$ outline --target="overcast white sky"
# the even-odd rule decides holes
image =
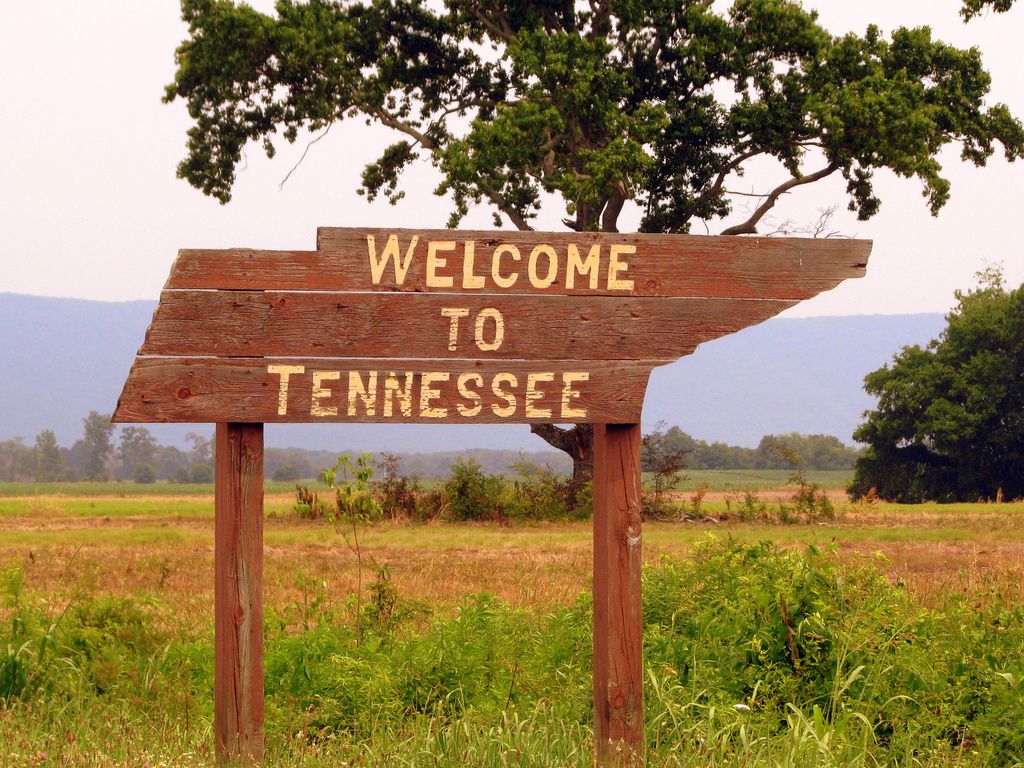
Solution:
[[[174,177],[189,123],[183,103],[161,104],[162,87],[173,78],[173,51],[186,32],[175,0],[65,0],[58,2],[6,3],[0,33],[2,184],[0,188],[0,291],[109,300],[156,298],[178,247],[313,248],[317,225],[443,227],[449,213],[446,202],[430,194],[437,180],[425,165],[410,174],[408,198],[396,209],[381,201],[371,205],[355,194],[362,163],[394,138],[385,131],[354,122],[336,127],[280,191],[278,185],[305,146],[284,147],[273,162],[253,147],[230,204],[224,207]],[[936,220],[927,213],[917,182],[880,176],[883,212],[866,224],[842,215],[835,223],[844,233],[876,241],[867,276],[790,310],[789,315],[812,315],[946,311],[956,288],[971,285],[973,273],[989,262],[1002,261],[1013,284],[1024,282],[1021,229],[1024,163],[1010,165],[995,157],[986,170],[964,166],[953,151],[944,160],[953,183],[953,199]],[[902,25],[930,24],[940,37],[961,46],[979,45],[994,80],[992,100],[1007,102],[1018,116],[1024,116],[1024,77],[1020,63],[1024,24],[1024,6],[963,25],[957,15],[958,0],[816,0],[824,22],[834,31],[862,30],[871,21],[887,29]],[[818,208],[846,201],[840,179],[802,188],[788,199],[780,217],[809,220]],[[490,212],[480,209],[463,226],[490,227]],[[779,178],[776,172],[746,182],[760,190]],[[539,224],[557,230],[561,210],[551,210]],[[269,0],[251,3],[269,10]]]

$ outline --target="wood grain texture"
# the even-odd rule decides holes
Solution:
[[[837,239],[716,237],[687,235],[424,230],[356,228],[319,228],[317,251],[265,251],[243,248],[220,250],[181,250],[166,287],[267,290],[406,291],[438,290],[428,286],[425,255],[428,241],[455,241],[458,249],[445,255],[445,265],[436,274],[453,279],[449,291],[582,295],[686,296],[805,299],[833,287],[845,279],[863,276],[871,247],[870,241]],[[520,249],[522,260],[517,264],[506,259],[505,266],[525,269],[529,251],[539,244],[551,245],[559,256],[561,270],[565,270],[570,243],[585,255],[594,244],[602,246],[602,271],[612,243],[635,247],[636,253],[627,257],[629,268],[623,275],[634,282],[629,291],[609,290],[603,278],[593,290],[584,279],[569,289],[561,279],[542,289],[521,278],[509,289],[496,286],[490,274],[491,257],[497,244],[512,243]],[[414,235],[420,238],[404,280],[399,283],[393,270],[387,270],[377,285],[370,278],[367,235],[373,235],[379,252],[389,236],[397,234],[404,249]],[[478,289],[463,288],[464,243],[473,243],[475,271],[484,281]]]
[[[673,359],[689,353],[701,343],[766,320],[796,303],[782,300],[540,297],[522,296],[493,297],[396,294],[343,294],[288,292],[203,291],[165,291],[139,354],[149,355],[277,356],[604,360],[633,359]],[[474,339],[475,321],[482,309],[498,309],[504,320],[504,340],[497,350],[481,350]],[[454,307],[469,311],[460,321],[457,348],[450,349],[451,319],[441,312]],[[493,324],[484,323],[484,339],[493,340]]]
[[[142,358],[135,361],[113,419],[117,422],[177,422],[194,423],[224,421],[253,422],[527,423],[587,423],[597,421],[638,421],[650,370],[662,361],[584,362],[576,361],[544,361],[534,362],[395,360]],[[374,414],[368,414],[365,400],[358,392],[354,401],[355,414],[348,414],[349,373],[355,371],[361,384],[369,393],[371,372],[377,372]],[[399,393],[390,393],[391,415],[385,413],[384,388],[391,371],[404,390],[407,385],[406,374],[412,374],[408,416],[402,413]],[[321,388],[330,393],[316,400],[318,408],[336,408],[335,415],[313,415],[313,374],[318,371],[338,372],[338,377],[321,380]],[[426,407],[445,411],[444,417],[423,414],[423,372],[448,373],[450,378],[427,383],[437,396],[429,395]],[[298,366],[304,371],[287,375],[286,413],[280,414],[281,374],[268,372],[268,366]],[[531,374],[550,373],[552,379],[535,379],[532,391],[542,395],[531,402],[534,412],[548,410],[551,416],[528,416],[525,401]],[[493,383],[498,373],[514,374],[517,383],[503,381],[498,389],[515,397],[515,410],[507,415],[508,400],[494,393]],[[479,402],[459,392],[458,377],[464,373],[480,375],[482,387],[475,380],[464,382],[481,396]],[[566,402],[564,374],[587,372],[587,381],[569,380],[571,391]],[[565,406],[587,415],[563,415]],[[478,404],[479,412],[471,415],[467,412]]]
[[[262,765],[264,750],[263,607],[263,426],[258,424],[217,423],[215,439],[215,691],[214,733],[218,764],[239,764]]]
[[[640,424],[596,424],[594,430],[593,520],[594,542],[594,711],[596,764],[602,767],[643,765],[642,622],[641,593],[641,511]]]

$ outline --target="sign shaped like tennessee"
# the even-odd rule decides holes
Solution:
[[[121,422],[206,422],[631,423],[638,422],[650,369],[693,352],[699,344],[757,323],[865,271],[870,241],[627,234],[351,229],[321,228],[316,251],[186,250],[180,251],[113,418]]]

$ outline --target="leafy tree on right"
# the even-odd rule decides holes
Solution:
[[[1024,497],[1024,286],[1007,291],[1000,269],[990,267],[979,274],[979,285],[974,291],[956,293],[957,305],[947,317],[947,328],[925,348],[908,346],[889,364],[865,377],[865,391],[879,398],[878,406],[855,432],[854,439],[869,446],[857,463],[850,496],[860,499],[873,489],[883,499],[911,503],[925,500],[950,501]]]

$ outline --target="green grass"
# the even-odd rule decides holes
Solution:
[[[30,482],[16,483],[6,482],[0,483],[0,497],[49,496],[88,497],[110,496],[123,498],[146,496],[186,496],[211,495],[215,492],[213,483],[201,484],[160,482],[148,484],[141,484],[130,482],[106,482],[80,481],[78,482]],[[265,485],[266,492],[272,493],[288,492],[294,490],[295,482],[267,481]]]
[[[820,525],[645,522],[645,718],[650,768],[840,768],[1020,768],[1024,763],[1024,612],[1020,602],[1024,504],[841,505],[848,518]],[[590,523],[375,524],[360,539],[371,559],[391,567],[396,608],[365,598],[366,641],[355,642],[355,560],[331,525],[299,520],[291,510],[290,484],[279,484],[266,509],[267,766],[340,766],[519,766],[588,768],[590,763],[590,616],[588,588],[592,534]],[[151,496],[110,492],[154,487],[104,483],[83,494],[76,483],[39,494],[0,493],[0,768],[212,767],[212,487],[167,486]],[[778,473],[742,473],[748,481],[777,485]],[[28,692],[3,696],[5,683],[31,680]],[[793,665],[788,630],[794,633],[800,664]],[[725,501],[712,501],[704,511],[725,512]],[[779,605],[781,595],[793,620],[788,626]],[[999,557],[1002,570],[981,571]]]
[[[129,498],[143,496],[200,496],[213,494],[213,484],[200,484],[159,482],[150,484],[138,484],[130,482],[83,482],[0,483],[0,497],[50,496],[91,497],[107,496]],[[762,490],[785,485],[792,472],[787,470],[685,470],[676,488],[680,490],[692,490],[702,483],[708,483],[713,491],[748,490]],[[852,478],[852,472],[843,470],[807,471],[808,480],[825,488],[844,487]],[[283,493],[293,491],[295,482],[267,481],[265,487],[266,493]],[[435,479],[423,479],[424,488],[437,487],[439,481]],[[316,481],[299,481],[315,484]]]
[[[702,484],[707,483],[712,491],[727,491],[766,490],[786,485],[794,473],[790,470],[703,470],[684,469],[680,480],[674,487],[678,490],[692,491]],[[853,474],[852,470],[811,470],[804,473],[808,481],[823,488],[843,488],[852,480]]]
[[[644,698],[647,765],[652,768],[897,766],[901,768],[1012,768],[1024,756],[1024,608],[956,602],[941,610],[925,609],[871,568],[840,563],[814,549],[795,551],[704,537],[692,559],[668,559],[644,569]],[[591,763],[591,612],[588,595],[542,612],[516,610],[487,595],[468,596],[457,606],[432,612],[381,580],[360,617],[361,641],[353,601],[328,594],[315,575],[297,574],[311,586],[301,601],[268,613],[266,622],[267,764],[287,766],[480,766],[590,767]],[[79,592],[65,603],[25,588],[19,568],[0,579],[5,621],[0,624],[0,767],[212,766],[212,650],[210,621],[196,632],[175,624],[179,604],[172,593],[146,592],[124,597]]]

